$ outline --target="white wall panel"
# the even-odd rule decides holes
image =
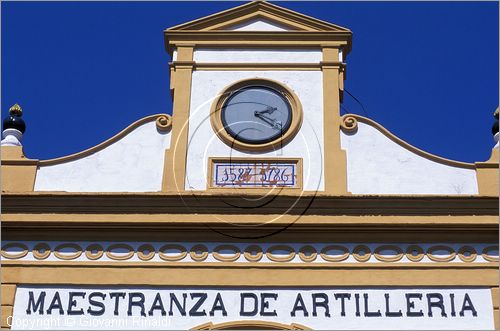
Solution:
[[[341,133],[341,146],[347,153],[348,191],[355,194],[478,194],[476,175],[475,169],[465,169],[436,162],[420,156],[397,144],[375,128],[367,124],[358,122],[358,129],[356,133],[352,134]]]
[[[76,160],[54,165],[40,167],[37,172],[34,191],[100,192],[137,192],[160,191],[162,183],[165,150],[170,147],[170,133],[161,133],[157,131],[156,125],[153,121],[140,126],[121,139],[109,146],[93,154]]]
[[[241,31],[289,31],[286,27],[271,21],[262,19],[254,19],[229,27],[228,30]]]
[[[229,49],[201,48],[194,51],[194,61],[201,63],[319,63],[322,59],[322,53],[320,49],[316,50],[310,49],[288,49],[284,50],[274,49]]]
[[[323,106],[322,75],[321,71],[195,71],[193,74],[189,129],[189,143],[187,155],[186,180],[185,189],[190,190],[205,190],[207,186],[207,179],[208,157],[276,157],[303,158],[304,176],[304,190],[323,190],[324,186],[322,173],[323,163]],[[233,150],[219,139],[212,128],[210,121],[210,110],[213,102],[220,92],[227,86],[239,80],[251,78],[266,78],[276,80],[286,85],[296,93],[302,104],[304,113],[302,126],[295,138],[282,148],[275,151],[255,154]]]

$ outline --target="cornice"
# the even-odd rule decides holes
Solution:
[[[245,199],[235,194],[197,192],[169,193],[77,193],[55,192],[30,192],[26,193],[6,193],[2,195],[2,213],[95,213],[128,214],[132,213],[159,214],[163,213],[174,214],[183,213],[214,214],[256,214],[325,215],[499,215],[498,196],[447,196],[423,195],[391,196],[387,195],[337,196],[310,193],[268,196],[266,202],[261,201],[257,209],[252,203],[252,197],[258,200],[261,196],[245,195]]]
[[[165,30],[164,34],[166,38],[172,38],[178,36],[192,36],[208,38],[215,36],[226,38],[232,38],[245,37],[256,38],[264,40],[272,40],[276,39],[281,40],[293,39],[309,37],[315,40],[323,39],[324,40],[337,40],[346,42],[351,40],[352,32],[348,31],[335,32],[329,31],[211,31],[189,30]]]
[[[276,32],[270,31],[172,31],[168,30],[164,32],[165,45],[167,50],[171,55],[175,46],[186,44],[193,44],[198,47],[215,47],[228,46],[232,47],[271,48],[282,47],[295,48],[331,46],[334,47],[344,47],[345,54],[349,53],[351,49],[352,32],[346,32],[302,31],[288,31],[284,32],[280,31]]]
[[[238,70],[258,71],[263,70],[276,70],[280,71],[285,70],[303,70],[307,71],[316,70],[321,70],[325,68],[331,68],[345,70],[346,64],[339,61],[323,61],[315,63],[270,63],[272,62],[264,63],[243,62],[227,63],[221,63],[186,61],[173,61],[169,63],[169,69],[183,69],[206,70],[214,70],[219,71],[227,70],[231,71]]]

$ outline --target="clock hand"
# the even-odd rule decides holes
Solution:
[[[260,115],[259,117],[261,117],[265,118],[273,123],[272,126],[276,129],[281,129],[281,122],[275,119],[273,119],[264,115]]]
[[[257,117],[261,119],[270,125],[274,128],[278,130],[282,129],[281,128],[281,123],[278,121],[274,119],[272,119],[266,116],[256,112],[254,115]]]
[[[268,107],[265,109],[260,111],[256,111],[253,113],[258,114],[268,113],[271,114],[276,110],[278,109],[275,107]]]
[[[274,127],[274,122],[270,119],[266,117],[261,114],[256,112],[254,115],[267,123],[273,127]]]

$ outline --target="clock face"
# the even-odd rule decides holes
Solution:
[[[292,121],[292,109],[287,99],[279,92],[269,87],[261,86],[249,86],[240,89],[232,93],[221,108],[221,117],[224,128],[230,136],[239,141],[250,144],[262,144],[273,141],[283,136],[290,126]]]

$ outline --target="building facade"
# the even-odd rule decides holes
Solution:
[[[50,160],[31,160],[22,153],[21,138],[25,128],[20,107],[12,107],[4,126],[1,151],[2,187],[2,328],[23,329],[89,329],[491,329],[498,328],[498,143],[488,161],[471,163],[448,160],[413,147],[368,118],[351,114],[340,116],[346,67],[352,36],[351,30],[258,0],[165,30],[165,45],[170,57],[170,88],[173,101],[172,116],[158,113],[139,120],[108,140],[80,153]],[[498,142],[498,112],[494,135]]]

